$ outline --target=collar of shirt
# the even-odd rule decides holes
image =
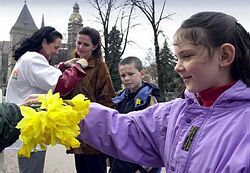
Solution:
[[[212,106],[215,101],[224,91],[228,89],[233,85],[234,85],[236,81],[234,81],[230,83],[223,86],[212,88],[208,89],[197,94],[196,96],[200,103],[202,105],[206,107],[208,107]]]

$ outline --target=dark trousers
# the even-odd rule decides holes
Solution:
[[[106,173],[106,156],[104,154],[94,155],[79,154],[75,154],[75,164],[77,173]]]
[[[138,170],[140,170],[140,172],[145,173],[146,173],[140,165],[133,163],[120,160],[116,159],[113,159],[112,165],[111,168],[110,173],[134,173]],[[142,172],[143,171],[145,172]]]
[[[47,151],[36,151],[38,152],[33,152],[31,153],[31,157],[29,158],[23,157],[19,157],[18,155],[19,172],[22,173],[43,173],[45,160],[46,152]]]
[[[136,171],[140,171],[140,173],[159,173],[161,170],[161,168],[151,168],[145,169],[140,165],[133,163],[120,160],[116,159],[113,159],[111,167],[109,173],[135,173]]]

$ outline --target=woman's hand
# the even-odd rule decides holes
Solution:
[[[64,66],[67,68],[71,67],[71,65],[75,63],[79,60],[81,59],[79,58],[74,58],[69,60],[65,62],[64,61]]]
[[[33,94],[29,96],[24,100],[24,103],[20,104],[24,106],[29,106],[33,104],[37,104],[41,102],[38,101],[39,96],[43,95],[41,94]]]
[[[78,63],[79,63],[84,70],[88,65],[88,63],[86,59],[82,58],[77,61],[75,62]]]

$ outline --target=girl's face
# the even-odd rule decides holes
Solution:
[[[130,64],[120,65],[119,68],[119,73],[122,83],[128,89],[132,92],[136,92],[142,85],[142,79],[144,75],[144,70],[140,71],[136,68],[134,63]]]
[[[76,48],[77,52],[81,59],[82,58],[83,58],[87,60],[91,55],[94,49],[95,50],[97,46],[98,45],[93,45],[91,38],[87,35],[82,34],[78,34],[77,36],[76,43]]]
[[[62,39],[60,38],[56,38],[54,42],[50,43],[46,43],[48,42],[45,40],[43,41],[42,46],[42,47],[45,52],[47,56],[46,56],[48,60],[51,60],[53,56],[54,55],[59,54],[59,50],[61,43]]]
[[[229,74],[225,74],[221,68],[220,65],[221,49],[215,49],[210,55],[208,48],[204,47],[205,46],[195,44],[195,43],[186,42],[174,46],[176,56],[178,61],[175,67],[175,70],[180,76],[183,80],[187,90],[191,92],[196,93],[203,91],[207,89],[224,85],[228,83],[227,79]]]

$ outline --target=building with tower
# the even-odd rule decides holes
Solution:
[[[15,60],[12,56],[12,48],[14,47],[24,39],[32,35],[38,29],[30,12],[28,6],[25,1],[22,9],[15,23],[10,31],[10,41],[0,41],[0,89],[2,88],[4,94],[7,86],[7,82],[13,68],[15,64]],[[83,26],[83,21],[82,17],[79,12],[79,6],[76,2],[73,7],[73,11],[69,18],[68,25],[67,43],[63,43],[61,46],[58,57],[53,59],[52,64],[55,64],[68,59],[71,57],[71,53],[75,47],[75,43],[78,30]],[[41,27],[45,27],[44,14],[42,14],[42,18]]]
[[[18,18],[16,22],[11,29],[10,34],[10,44],[11,48],[15,47],[16,46],[24,39],[30,36],[36,31],[38,30],[38,29],[36,25],[25,1],[25,3]],[[12,57],[12,52],[11,50],[9,54],[8,65],[8,76],[9,76],[15,64],[15,62],[13,58]]]
[[[15,64],[15,60],[12,56],[12,48],[19,43],[24,39],[28,37],[38,30],[38,28],[35,23],[27,5],[25,0],[24,5],[15,23],[10,31],[10,41],[0,41],[0,91],[0,95],[3,94],[3,101],[5,94],[9,76]],[[75,45],[75,40],[77,35],[77,31],[83,26],[82,22],[82,18],[79,12],[79,6],[76,2],[73,7],[73,12],[70,16],[68,26],[68,39],[67,43],[63,43],[60,50],[57,58],[54,58],[52,63],[58,63],[66,60],[70,58],[70,52],[74,49]],[[5,169],[4,157],[2,153],[0,153],[0,172],[6,172],[6,168],[8,171],[8,165]],[[17,161],[13,161],[9,162],[12,172],[18,172],[18,165]],[[44,16],[42,13],[42,18],[41,27],[45,26]],[[13,170],[14,167],[17,170]],[[74,166],[72,169],[75,170]],[[65,24],[66,26],[66,21]],[[16,157],[16,153],[15,154]]]
[[[71,53],[74,49],[75,48],[75,44],[77,33],[82,26],[83,28],[83,21],[82,17],[79,12],[79,8],[80,9],[78,4],[76,2],[73,7],[73,12],[70,17],[69,19],[68,28],[68,55],[70,58]]]
[[[28,37],[32,34],[38,29],[36,25],[25,1],[24,5],[15,23],[11,29],[10,32],[10,41],[0,41],[0,86],[4,94],[6,89],[7,85],[8,78],[15,64],[15,60],[12,57],[12,48],[14,47],[24,39]]]

